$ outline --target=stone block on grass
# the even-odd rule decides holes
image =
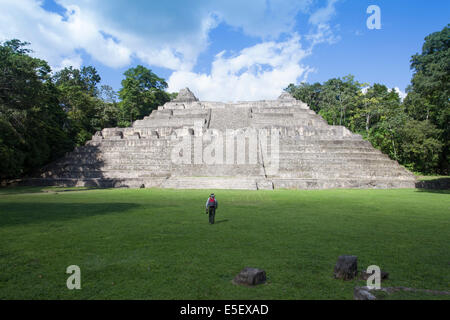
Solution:
[[[357,256],[345,255],[341,255],[343,256],[339,256],[338,260],[334,268],[334,277],[337,279],[350,280],[356,277],[357,275]]]
[[[254,268],[246,267],[234,278],[233,282],[234,284],[243,285],[253,286],[261,284],[264,284],[266,281],[266,275],[265,271],[260,269]]]

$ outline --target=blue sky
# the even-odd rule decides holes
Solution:
[[[404,91],[411,79],[410,56],[420,51],[425,36],[441,29],[450,22],[450,1],[400,0],[217,0],[174,1],[108,0],[0,0],[0,41],[15,38],[31,42],[35,56],[46,59],[55,71],[69,65],[76,67],[84,65],[95,65],[103,81],[118,91],[125,70],[138,64],[148,67],[168,82],[170,92],[189,87],[201,100],[242,100],[273,99],[290,83],[325,81],[331,78],[353,74],[359,82],[380,83]],[[370,5],[377,5],[381,12],[381,29],[369,30],[365,24],[370,15],[365,11]]]

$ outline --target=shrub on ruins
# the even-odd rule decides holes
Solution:
[[[58,105],[58,91],[51,80],[51,70],[47,62],[29,56],[30,50],[26,48],[28,43],[15,39],[0,44],[0,97],[0,179],[16,177],[27,173],[60,156],[72,148],[71,140],[65,127],[67,120],[66,114]]]

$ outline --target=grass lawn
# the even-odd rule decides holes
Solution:
[[[65,192],[57,188],[15,188],[0,190],[0,299],[353,299],[353,287],[366,284],[359,280],[345,282],[333,279],[333,267],[339,255],[346,254],[358,255],[359,270],[374,264],[390,273],[390,279],[381,285],[388,287],[397,286],[450,291],[450,195],[449,191],[391,190],[331,190],[309,191],[282,190],[270,191],[215,191],[219,204],[215,225],[209,225],[204,206],[209,190],[112,189],[104,190],[72,190]],[[266,284],[252,288],[233,285],[231,280],[245,266],[262,268],[266,271],[268,280]],[[65,269],[70,265],[78,265],[81,269],[81,290],[67,290]]]

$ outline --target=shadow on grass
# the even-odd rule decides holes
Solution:
[[[441,190],[425,189],[416,189],[416,192],[426,193],[430,193],[445,194],[450,194],[450,190]]]
[[[15,186],[13,187],[1,187],[0,190],[0,195],[12,195],[16,194],[33,193],[41,193],[46,188],[44,187],[24,187],[18,186],[20,187]]]
[[[119,213],[124,213],[139,206],[132,203],[35,203],[31,202],[27,203],[11,202],[13,203],[0,203],[0,226],[29,224],[56,221],[63,221],[94,216]]]
[[[7,195],[29,194],[40,193],[52,193],[67,192],[84,191],[100,189],[104,189],[105,188],[93,187],[61,187],[53,186],[49,187],[45,186],[39,187],[15,186],[17,187],[4,187],[0,188],[0,196]]]
[[[215,221],[215,224],[225,223],[229,221],[228,219],[225,219],[221,220]]]
[[[450,192],[450,178],[438,178],[436,179],[424,180],[416,182],[416,188],[417,188],[419,192],[425,192],[440,193],[449,194]]]

